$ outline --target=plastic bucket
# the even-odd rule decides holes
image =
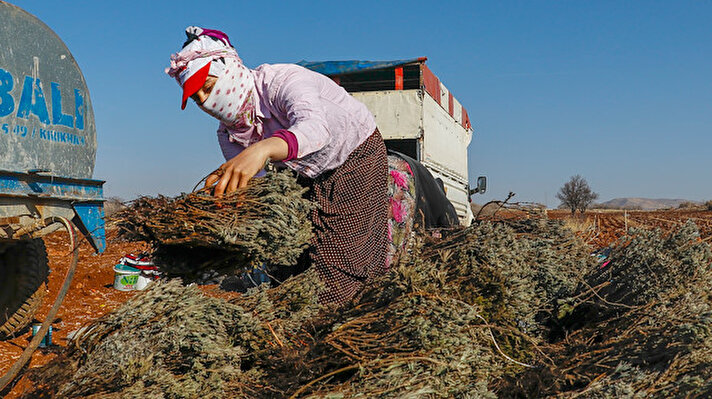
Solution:
[[[130,266],[121,264],[118,264],[113,267],[115,274],[114,284],[114,288],[121,291],[129,291],[137,289],[138,280],[141,274],[139,270]]]
[[[135,287],[136,290],[142,290],[146,288],[155,278],[155,276],[154,275],[143,272],[142,271],[138,277]]]

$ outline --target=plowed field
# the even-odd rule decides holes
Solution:
[[[700,229],[701,238],[709,242],[712,238],[712,211],[700,210],[689,210],[680,209],[676,210],[642,211],[595,210],[587,212],[583,221],[570,218],[570,212],[563,210],[551,210],[547,212],[549,218],[556,219],[563,219],[572,224],[572,228],[578,230],[580,235],[593,246],[598,248],[608,246],[625,233],[626,229],[632,227],[648,229],[658,228],[663,231],[667,231],[690,220],[694,221]]]

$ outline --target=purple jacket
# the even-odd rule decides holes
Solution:
[[[371,135],[376,127],[375,120],[364,104],[356,100],[328,77],[293,64],[264,64],[253,70],[258,98],[257,112],[258,128],[262,138],[270,138],[276,131],[285,129],[293,133],[297,140],[298,148],[297,158],[283,163],[302,174],[312,178],[342,165],[350,154],[355,149]],[[230,159],[238,154],[245,148],[241,145],[230,141],[225,127],[222,123],[218,129],[218,140],[225,158]],[[261,139],[257,136],[256,141]]]

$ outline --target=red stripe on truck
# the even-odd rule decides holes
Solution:
[[[395,69],[395,90],[403,90],[403,67],[398,67],[396,68]]]
[[[466,110],[463,106],[462,109],[462,123],[463,127],[467,129],[471,129],[472,128],[470,120]]]
[[[439,80],[423,62],[422,67],[423,84],[427,93],[440,104],[441,103],[440,98],[441,98],[440,91],[440,84]]]
[[[448,111],[451,116],[454,117],[454,102],[452,92],[449,92],[448,105]]]

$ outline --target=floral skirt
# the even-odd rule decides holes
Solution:
[[[388,180],[388,204],[387,236],[389,245],[386,260],[387,269],[396,264],[401,254],[405,249],[410,238],[413,226],[414,217],[416,210],[416,196],[414,175],[408,163],[401,158],[395,155],[388,155],[388,167],[389,171]]]

